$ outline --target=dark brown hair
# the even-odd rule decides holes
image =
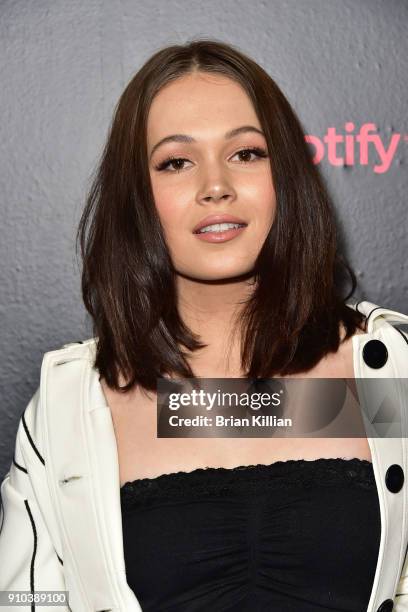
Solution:
[[[340,343],[340,321],[345,326],[347,339],[363,326],[364,316],[344,303],[355,291],[357,283],[353,270],[339,252],[334,216],[329,195],[312,157],[301,123],[277,84],[257,63],[232,46],[216,40],[196,39],[181,45],[169,46],[158,51],[146,62],[127,85],[116,106],[107,141],[90,188],[77,233],[83,263],[82,278],[83,301],[92,318],[97,350],[95,366],[111,388],[127,392],[137,383],[147,390],[157,390],[157,377],[167,374],[190,378],[195,377],[182,348],[193,351],[206,346],[182,321],[177,308],[175,274],[153,198],[148,165],[146,126],[152,100],[164,85],[195,70],[224,75],[238,82],[250,97],[266,137],[277,204],[274,222],[256,261],[254,289],[250,299],[245,303],[238,321],[242,335],[241,364],[248,378],[265,378],[306,371],[315,366],[326,353],[337,351]],[[341,295],[346,273],[352,281],[348,295]],[[119,372],[128,384],[119,386]]]

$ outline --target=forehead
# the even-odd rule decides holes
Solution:
[[[235,81],[223,75],[203,73],[195,73],[182,76],[163,87],[153,100],[148,116],[147,127],[148,143],[153,145],[152,141],[172,133],[184,133],[200,137],[200,132],[205,130],[207,134],[209,129],[216,135],[219,131],[223,133],[232,128],[244,124],[250,124],[261,127],[251,100],[241,85]]]

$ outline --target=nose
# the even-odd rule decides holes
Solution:
[[[235,191],[227,179],[226,174],[213,168],[212,171],[208,171],[206,177],[203,182],[202,187],[197,194],[197,202],[204,204],[211,202],[226,201],[235,199],[236,195]]]
[[[198,200],[203,203],[207,203],[213,201],[213,202],[233,200],[233,196],[230,192],[224,189],[216,189],[214,188],[206,191],[204,196],[203,194]]]

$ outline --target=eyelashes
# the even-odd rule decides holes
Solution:
[[[184,162],[189,160],[185,158],[173,156],[169,156],[163,161],[159,164],[155,166],[155,170],[173,173],[175,172],[177,173],[184,169],[184,168],[179,167],[172,170],[168,169],[170,165],[179,162]],[[240,163],[253,163],[259,159],[268,157],[268,153],[264,148],[258,147],[253,147],[251,148],[245,148],[238,151],[234,155],[238,155],[244,153],[252,153],[256,155],[257,159],[246,161]]]

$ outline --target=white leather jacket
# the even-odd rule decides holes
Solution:
[[[13,462],[1,484],[0,545],[0,590],[47,591],[63,590],[69,592],[69,604],[47,606],[47,611],[100,612],[138,612],[143,609],[126,581],[122,534],[119,470],[116,440],[110,411],[93,365],[95,338],[71,344],[44,354],[39,385],[19,420]],[[408,450],[406,437],[367,437],[371,451],[381,513],[381,536],[377,565],[367,612],[408,612],[408,559],[406,555],[408,539]],[[364,380],[371,377],[403,379],[393,407],[406,425],[408,410],[408,335],[396,326],[408,323],[408,316],[365,301],[353,306],[368,317],[367,333],[353,336],[353,364],[360,401],[369,401],[368,412],[378,409],[366,393]],[[5,605],[4,611],[44,609],[38,606],[24,605],[18,607]]]

